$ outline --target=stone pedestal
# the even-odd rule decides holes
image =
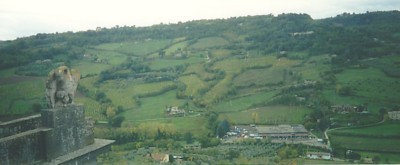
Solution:
[[[93,132],[93,121],[85,118],[83,105],[68,105],[63,107],[42,110],[41,115],[36,115],[0,124],[0,164],[4,165],[21,164],[48,164],[52,165],[57,164],[63,165],[86,164],[95,163],[97,154],[106,152],[110,149],[110,145],[115,141],[111,140],[99,139],[94,139]],[[30,123],[35,125],[29,126]]]
[[[52,109],[48,109],[42,110],[42,123],[43,127],[49,128],[53,129],[45,134],[46,140],[47,159],[49,160],[54,158],[82,148],[86,146],[94,143],[93,130],[93,121],[85,119],[84,111],[84,107],[81,105],[67,105],[69,106]]]

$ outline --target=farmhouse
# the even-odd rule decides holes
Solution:
[[[185,111],[184,109],[180,109],[177,107],[167,107],[166,112],[167,116],[170,117],[184,117],[185,115]]]
[[[322,152],[307,152],[306,154],[307,158],[312,159],[320,159],[329,160],[331,159],[331,155],[330,153]]]
[[[388,112],[388,117],[393,120],[400,120],[400,111],[390,111],[392,112]]]
[[[284,139],[299,138],[304,139],[309,138],[309,132],[305,129],[303,125],[279,125],[277,126],[260,126],[256,127],[257,133],[258,131],[258,136],[265,138],[280,139]]]
[[[170,155],[168,154],[159,153],[155,153],[151,154],[151,153],[147,156],[149,157],[156,161],[159,161],[161,163],[166,163],[170,162]]]
[[[355,107],[354,107],[350,105],[333,105],[332,107],[331,105],[331,110],[336,113],[343,113],[341,114],[347,113],[354,112]]]

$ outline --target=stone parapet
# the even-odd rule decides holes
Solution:
[[[65,106],[59,107],[52,109],[44,109],[41,114],[4,123],[1,123],[1,131],[2,137],[0,137],[0,165],[25,164],[85,164],[89,162],[95,163],[97,155],[110,149],[110,145],[115,141],[112,140],[94,139],[93,131],[94,123],[92,120],[85,118],[84,111],[84,106],[80,105],[69,104]]]
[[[26,131],[38,128],[41,126],[41,115],[39,114],[37,115],[35,115],[22,118],[6,122],[2,123],[0,123],[0,138],[4,138],[5,137],[10,136]]]

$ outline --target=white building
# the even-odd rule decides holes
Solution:
[[[388,117],[393,120],[400,120],[400,111],[390,111],[392,112],[388,112]]]
[[[306,154],[307,158],[312,159],[318,159],[329,160],[331,159],[331,155],[330,153],[322,152],[307,152]]]

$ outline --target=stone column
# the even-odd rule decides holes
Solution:
[[[64,107],[59,107],[52,109],[44,109],[41,114],[42,120],[42,126],[47,128],[51,128],[52,130],[45,133],[45,139],[46,154],[47,161],[57,157],[77,150],[94,143],[93,128],[93,122],[89,120],[85,120],[84,109],[84,105],[76,105],[70,104]]]

